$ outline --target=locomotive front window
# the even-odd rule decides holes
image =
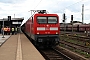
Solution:
[[[48,23],[57,23],[57,17],[48,17]]]
[[[40,23],[47,23],[47,17],[37,17],[37,22]]]

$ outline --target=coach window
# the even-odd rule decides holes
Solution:
[[[37,22],[40,23],[47,23],[47,17],[37,17]]]
[[[58,22],[57,17],[48,17],[48,23],[57,23]]]

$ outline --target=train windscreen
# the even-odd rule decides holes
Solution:
[[[37,17],[37,22],[41,24],[44,23],[54,24],[58,22],[57,17]]]
[[[47,18],[45,17],[37,17],[37,22],[40,23],[47,23]]]
[[[48,17],[48,23],[57,23],[57,17]]]

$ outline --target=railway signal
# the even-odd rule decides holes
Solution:
[[[8,16],[8,21],[11,21],[11,16]]]
[[[65,22],[66,17],[65,16],[65,12],[63,15],[63,22]]]
[[[65,23],[66,17],[64,12],[63,16],[63,20],[64,26],[64,33],[66,29]]]
[[[72,35],[73,33],[73,15],[71,15],[71,19],[72,29]]]
[[[73,24],[73,15],[71,15],[71,24]]]
[[[8,16],[8,23],[10,24],[8,24],[11,29],[11,16]]]
[[[71,15],[71,19],[73,22],[73,15]]]

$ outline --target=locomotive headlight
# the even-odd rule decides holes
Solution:
[[[36,33],[39,34],[39,32]]]
[[[55,33],[58,34],[58,32]]]

